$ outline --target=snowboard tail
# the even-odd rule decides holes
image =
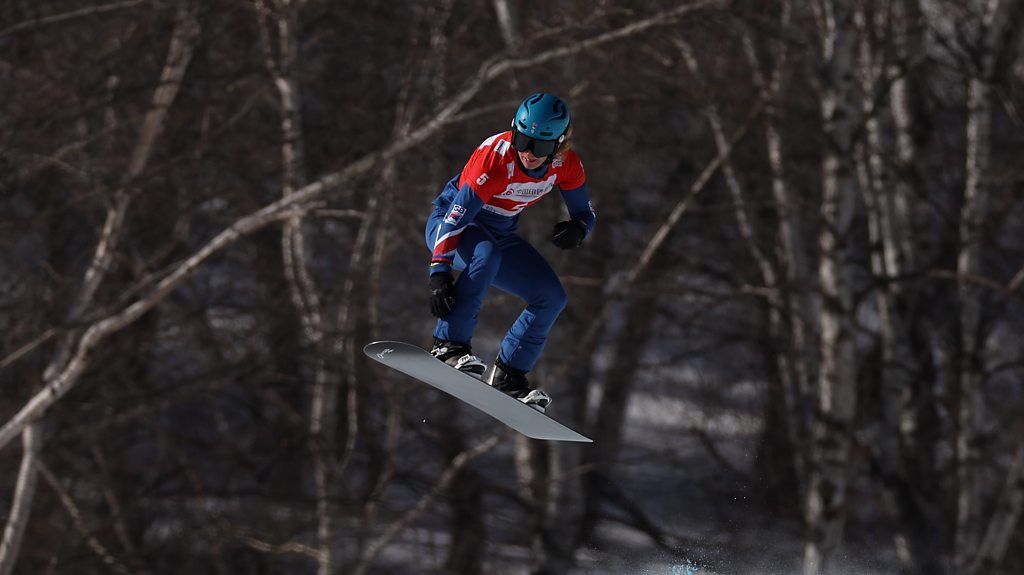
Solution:
[[[582,442],[592,442],[592,440],[557,422],[541,412],[438,360],[425,350],[407,343],[392,341],[379,341],[364,346],[364,353],[372,359],[432,386],[482,411],[527,437],[543,440]]]

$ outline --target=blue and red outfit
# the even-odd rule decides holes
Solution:
[[[596,218],[590,202],[584,171],[578,155],[570,150],[562,158],[551,160],[532,172],[524,169],[511,143],[512,131],[507,131],[487,138],[474,152],[460,174],[449,181],[441,193],[433,202],[435,208],[427,221],[425,237],[428,248],[432,250],[431,274],[463,269],[455,284],[456,299],[452,311],[437,321],[434,338],[469,345],[483,300],[489,287],[493,285],[526,301],[527,306],[503,339],[498,358],[508,366],[525,372],[531,370],[538,359],[551,328],[566,304],[566,294],[556,274],[540,253],[516,232],[519,214],[554,189],[559,189],[571,218],[585,226],[585,238],[593,229]]]

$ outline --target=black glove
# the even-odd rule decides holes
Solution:
[[[554,227],[551,238],[551,242],[558,247],[562,249],[572,249],[578,247],[582,242],[586,234],[586,224],[580,220],[565,220],[557,223]]]
[[[442,318],[450,313],[454,307],[456,299],[455,297],[454,278],[450,272],[440,272],[431,275],[429,282],[431,292],[430,305],[432,314],[437,317]]]

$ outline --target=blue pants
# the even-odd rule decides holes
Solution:
[[[540,253],[524,239],[515,233],[498,236],[471,222],[461,234],[454,263],[455,269],[462,271],[455,283],[456,301],[454,308],[445,318],[438,320],[433,334],[438,339],[470,345],[484,298],[491,284],[526,301],[527,306],[509,330],[502,343],[498,356],[507,366],[529,372],[535,365],[546,342],[548,334],[567,302],[567,296],[556,274]],[[433,212],[426,225],[425,236],[428,249],[433,250],[437,230],[445,215],[444,210],[439,208]]]

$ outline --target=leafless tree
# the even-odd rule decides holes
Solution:
[[[1020,569],[1021,445],[1024,259],[1020,111],[1023,4],[1007,0],[820,0],[797,2],[457,2],[377,3],[314,0],[110,1],[89,5],[50,0],[0,7],[0,435],[1,571],[156,572],[175,570],[378,573],[410,568],[472,574],[524,567],[538,573],[638,570],[619,542],[623,528],[636,535],[632,558],[754,572],[785,565],[817,575],[871,567],[909,575],[955,573],[1003,575]],[[361,346],[379,338],[429,344],[423,224],[432,200],[484,137],[508,127],[508,116],[522,96],[542,89],[567,97],[598,220],[596,232],[575,252],[547,245],[551,222],[565,218],[556,194],[524,214],[518,229],[557,269],[571,298],[530,380],[553,392],[553,417],[595,438],[594,445],[548,444],[519,438],[428,387],[365,360]],[[520,303],[495,289],[482,310],[473,350],[484,357],[499,340]],[[784,542],[764,549],[765,533]]]

